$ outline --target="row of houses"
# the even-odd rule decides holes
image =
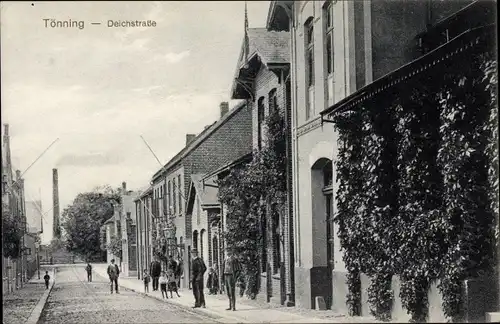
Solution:
[[[185,268],[181,286],[189,289],[190,251],[196,248],[208,266],[220,269],[224,254],[224,238],[226,211],[218,196],[218,181],[232,169],[252,160],[253,153],[266,145],[265,117],[277,109],[284,116],[287,127],[287,211],[276,221],[263,255],[271,266],[261,268],[262,288],[257,298],[264,298],[269,302],[316,309],[319,296],[325,300],[329,308],[346,314],[346,268],[338,234],[339,230],[333,219],[337,209],[335,193],[337,189],[335,162],[338,152],[336,132],[328,117],[332,112],[370,99],[380,92],[388,92],[400,80],[410,78],[430,67],[429,61],[446,62],[454,51],[461,51],[471,33],[489,32],[486,28],[495,23],[494,2],[474,1],[412,1],[366,0],[362,1],[270,1],[266,27],[249,29],[246,17],[245,32],[235,70],[230,99],[242,101],[230,109],[227,102],[220,103],[220,118],[197,134],[186,134],[186,146],[154,175],[147,190],[134,194],[135,207],[129,206],[122,219],[130,218],[127,244],[128,271],[139,279],[157,253],[175,256]],[[434,286],[429,292],[430,320],[445,320],[440,307],[441,299]],[[363,315],[369,315],[366,299],[366,284],[363,278]],[[395,319],[407,316],[400,303],[393,311]],[[124,221],[120,228],[128,227]]]
[[[11,154],[11,138],[9,132],[9,124],[4,124],[2,143],[2,254],[3,261],[2,264],[2,293],[7,294],[21,288],[36,272],[39,266],[37,258],[39,257],[40,234],[43,232],[42,221],[41,201],[34,201],[26,200],[25,183],[20,170],[14,171]]]

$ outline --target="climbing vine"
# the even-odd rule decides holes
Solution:
[[[264,247],[264,237],[261,225],[270,223],[273,215],[283,215],[286,201],[286,188],[285,167],[286,163],[285,140],[286,129],[283,117],[279,110],[275,110],[265,119],[266,129],[266,144],[260,151],[254,152],[252,161],[245,165],[233,168],[228,175],[219,181],[219,197],[226,210],[226,229],[224,233],[228,250],[239,256],[244,268],[246,280],[246,294],[251,298],[255,298],[259,291],[260,285],[260,276],[261,260],[260,253]]]
[[[440,133],[443,140],[437,160],[444,174],[444,190],[443,219],[446,225],[447,252],[441,261],[443,265],[439,287],[444,297],[443,308],[446,315],[455,319],[460,314],[461,290],[461,282],[468,277],[478,277],[491,271],[494,260],[494,236],[495,212],[498,216],[498,208],[494,208],[498,201],[498,170],[498,151],[494,146],[498,141],[498,133],[491,120],[497,118],[496,96],[492,94],[496,88],[496,62],[489,54],[473,56],[471,64],[461,66],[460,73],[450,73],[442,90],[438,95],[439,101],[442,108],[440,117],[441,121]]]
[[[2,202],[2,234],[3,252],[3,256],[6,257],[17,258],[20,253],[22,234],[23,236],[22,227],[22,223],[20,217],[16,217],[11,210],[8,205]]]
[[[360,274],[369,276],[368,299],[371,314],[381,320],[390,320],[393,297],[391,282],[395,274],[401,278],[400,298],[403,306],[409,313],[413,322],[424,322],[428,316],[428,292],[431,284],[436,281],[443,297],[443,311],[448,318],[457,319],[460,314],[461,285],[464,279],[491,273],[495,261],[494,248],[494,223],[498,213],[498,111],[496,99],[496,63],[491,55],[478,47],[479,51],[460,54],[439,71],[432,70],[392,87],[392,97],[380,96],[346,111],[337,112],[333,117],[338,135],[338,158],[336,171],[338,180],[336,221],[346,267],[348,292],[346,300],[351,315],[360,315],[361,293]]]

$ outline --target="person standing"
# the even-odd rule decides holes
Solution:
[[[88,263],[86,267],[87,276],[88,280],[88,282],[92,282],[92,267],[90,263]]]
[[[157,291],[159,287],[159,278],[161,274],[161,263],[159,262],[157,256],[154,261],[151,263],[150,272],[150,276],[151,274],[153,285],[152,283],[153,289],[153,291]]]
[[[46,273],[44,277],[45,285],[47,290],[49,288],[50,274],[49,276],[48,271],[46,271]]]
[[[209,293],[210,295],[215,294],[217,294],[219,288],[218,281],[218,275],[214,270],[213,268],[209,268],[209,273],[207,281],[207,288],[209,289]]]
[[[207,268],[204,262],[198,255],[198,251],[194,248],[192,251],[193,262],[192,260],[192,279],[191,277],[192,282],[193,292],[195,299],[195,306],[192,308],[206,307],[203,290],[203,278],[205,271],[206,273]]]
[[[168,278],[166,274],[165,271],[162,271],[161,276],[159,279],[160,288],[162,295],[162,296],[165,300],[165,298],[169,299],[168,298],[167,290]]]
[[[227,257],[224,262],[223,268],[224,274],[224,281],[226,292],[228,296],[229,300],[229,308],[226,309],[235,311],[236,295],[235,296],[236,286],[237,282],[240,277],[241,271],[241,265],[238,259],[232,253],[228,251],[227,253]]]
[[[150,276],[147,271],[147,269],[144,269],[143,279],[144,287],[144,291],[148,293],[149,293],[149,288]]]
[[[108,267],[107,271],[110,281],[110,285],[111,295],[113,292],[113,285],[114,283],[116,293],[119,294],[118,285],[118,279],[120,271],[119,272],[118,264],[117,266],[114,262],[116,261],[113,259],[112,258],[111,263]]]

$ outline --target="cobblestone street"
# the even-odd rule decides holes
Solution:
[[[109,284],[107,279],[95,274],[92,283],[87,282],[84,268],[71,267],[59,268],[56,281],[41,317],[38,323],[161,323],[217,323],[217,320],[206,317],[193,313],[186,309],[157,300],[122,288],[119,294],[110,294]]]

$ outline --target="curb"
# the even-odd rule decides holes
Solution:
[[[189,313],[193,313],[207,317],[209,317],[214,320],[220,323],[238,323],[236,324],[245,323],[254,323],[249,321],[244,320],[235,317],[223,316],[218,313],[205,309],[191,308],[185,305],[178,303],[172,302],[168,300],[161,298],[158,296],[150,295],[144,292],[135,290],[135,289],[118,284],[122,287],[126,289],[148,297],[153,298],[177,307],[182,308]]]
[[[52,289],[55,283],[56,277],[56,268],[54,268],[53,271],[53,279],[47,290],[41,298],[32,312],[25,324],[37,324],[40,318],[43,311],[45,305]]]

